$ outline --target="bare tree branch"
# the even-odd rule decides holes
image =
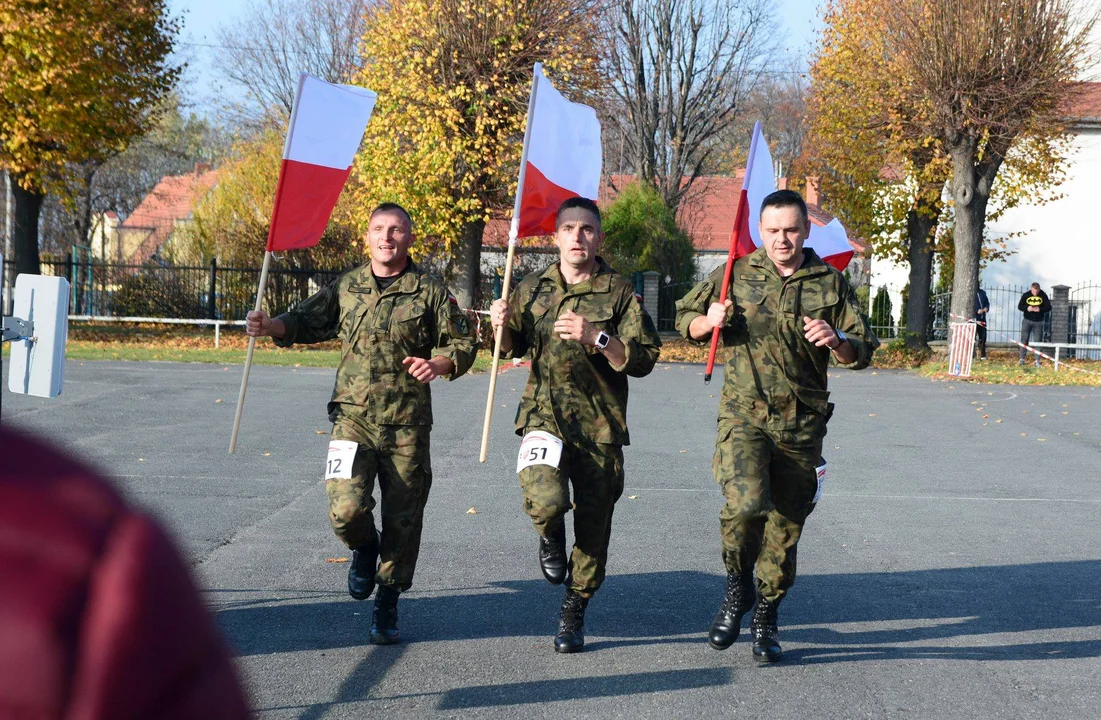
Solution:
[[[229,83],[243,91],[246,101],[227,103],[227,110],[241,122],[255,126],[268,121],[272,116],[289,117],[300,72],[307,72],[329,82],[349,82],[358,68],[357,44],[363,33],[365,13],[374,0],[249,0],[243,17],[218,31],[220,71]]]
[[[715,153],[714,138],[728,129],[735,120],[748,90],[757,82],[768,61],[773,27],[771,4],[763,0],[611,0],[608,21],[608,72],[612,81],[612,94],[620,112],[610,114],[631,170],[656,188],[674,211],[681,204]]]

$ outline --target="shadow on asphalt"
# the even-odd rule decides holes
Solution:
[[[1101,625],[1101,560],[897,572],[800,576],[780,612],[782,639],[821,647],[791,649],[786,657],[807,662],[894,658],[1006,659],[1011,660],[1101,656],[1101,643],[1033,643],[964,648],[931,646],[892,649],[891,644],[936,641],[972,636]],[[610,575],[586,613],[590,652],[630,644],[701,642],[723,591],[724,577],[692,571]],[[405,596],[400,605],[402,635],[406,642],[431,642],[516,637],[551,637],[555,630],[562,589],[533,580],[495,583],[484,592],[467,591],[451,596]],[[241,656],[360,646],[369,629],[372,604],[319,592],[284,595],[261,604],[230,604],[218,613],[219,624]],[[836,629],[831,625],[892,623],[895,627]]]
[[[804,647],[788,647],[780,667],[808,663],[928,659],[969,660],[1050,660],[1101,657],[1101,644],[1096,641],[1056,641],[957,647],[959,639],[1005,633],[1095,627],[1101,624],[1101,560],[897,572],[801,576],[781,609],[781,639]],[[467,590],[452,596],[406,597],[400,605],[404,645],[372,648],[346,679],[334,701],[302,707],[304,719],[320,717],[337,704],[365,700],[412,643],[515,637],[526,644],[533,636],[545,640],[548,653],[562,591],[539,580],[495,583],[487,593]],[[691,571],[610,576],[587,613],[587,629],[593,638],[585,652],[609,651],[625,645],[694,643],[705,653],[705,632],[723,591],[724,577]],[[220,625],[241,656],[362,646],[367,635],[372,603],[333,598],[327,591],[289,593],[266,604],[229,604],[218,615]],[[528,704],[718,686],[733,681],[728,668],[693,669],[460,687],[437,694],[440,710]],[[226,589],[211,591],[228,597],[239,591]],[[895,626],[863,629],[859,623]]]

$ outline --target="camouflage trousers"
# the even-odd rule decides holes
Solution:
[[[800,417],[798,426],[793,430],[767,431],[740,419],[720,419],[713,466],[716,482],[721,486],[726,502],[720,513],[720,524],[724,562],[729,573],[740,574],[755,571],[760,596],[779,603],[795,580],[797,547],[804,523],[813,509],[817,485],[817,468],[821,463],[822,441],[826,431],[824,418],[809,414]]]
[[[336,420],[330,437],[335,440],[349,440],[358,443],[350,479],[329,479],[326,484],[330,521],[335,534],[352,550],[364,545],[375,531],[373,512],[376,504],[373,494],[376,475],[379,482],[381,501],[381,533],[380,560],[376,581],[403,591],[411,586],[419,552],[424,510],[430,490],[432,478],[430,459],[430,426],[379,425],[341,414]]]
[[[523,469],[518,476],[524,496],[523,506],[541,537],[547,537],[563,523],[567,511],[571,509],[570,484],[573,488],[574,532],[575,542],[570,559],[568,587],[584,597],[591,597],[604,581],[614,506],[623,492],[624,480],[622,446],[597,443],[581,444],[565,442],[559,468],[543,465],[534,465]]]

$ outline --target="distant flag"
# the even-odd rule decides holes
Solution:
[[[743,185],[742,202],[747,202],[747,212],[741,214],[743,227],[735,228],[736,237],[734,259],[752,253],[761,243],[759,228],[761,203],[768,194],[777,190],[770,151],[758,121],[754,127]],[[848,241],[846,230],[836,218],[825,226],[811,225],[810,234],[804,246],[813,248],[820,258],[840,271],[844,271],[855,253]]]
[[[593,108],[566,100],[553,86],[543,72],[541,64],[535,64],[533,93],[535,100],[528,117],[527,146],[524,171],[521,175],[519,211],[514,219],[510,239],[554,234],[556,213],[561,203],[572,197],[579,196],[596,200],[601,174],[602,153],[600,124]]]
[[[350,172],[351,166],[377,99],[376,93],[358,86],[330,84],[307,74],[301,74],[286,139],[267,246],[267,250],[276,251],[307,248],[319,241]]]

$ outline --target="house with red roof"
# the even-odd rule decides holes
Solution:
[[[218,172],[211,169],[208,163],[197,163],[193,172],[184,175],[164,177],[150,192],[116,230],[117,241],[104,250],[104,260],[115,263],[141,265],[160,257],[171,244],[179,228],[190,222],[195,205],[215,184]]]

